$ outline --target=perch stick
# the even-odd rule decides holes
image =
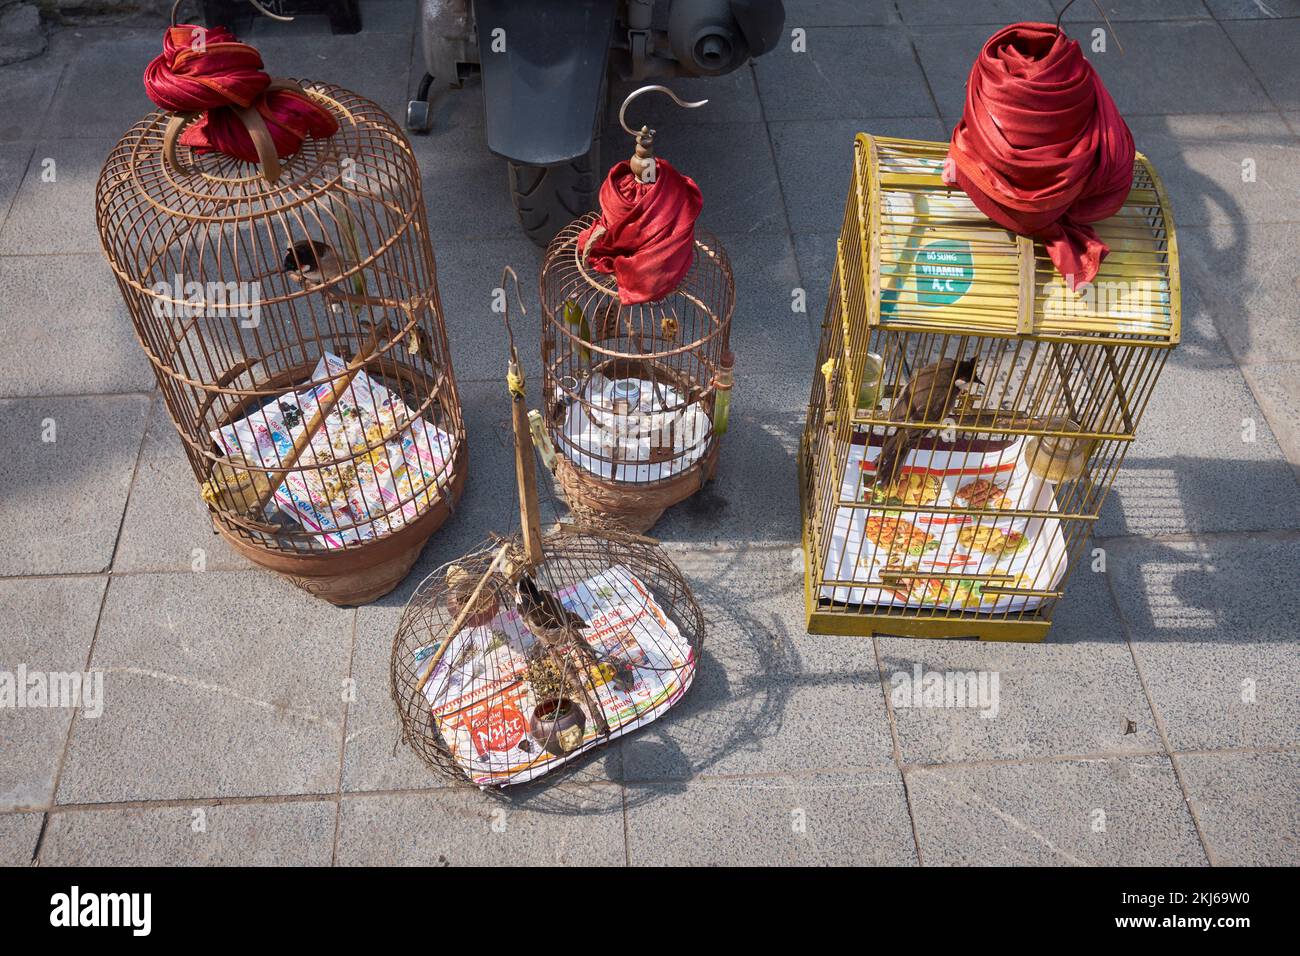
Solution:
[[[478,600],[487,582],[498,569],[509,550],[510,545],[508,541],[501,545],[488,568],[484,573],[448,629],[446,637],[441,646],[431,658],[420,677],[417,687],[417,692],[421,693],[456,635],[477,605]]]

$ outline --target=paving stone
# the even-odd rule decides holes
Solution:
[[[1277,363],[1245,367],[1244,373],[1256,398],[1284,452],[1294,468],[1300,469],[1300,363]]]
[[[1300,866],[1300,808],[1295,796],[1300,788],[1300,756],[1294,753],[1208,753],[1179,755],[1176,759],[1188,797],[1216,866]]]
[[[631,862],[635,865],[837,865],[915,865],[916,859],[904,788],[895,769],[856,773],[736,778],[647,787],[655,799],[628,806],[627,828]],[[629,800],[633,801],[637,788],[629,788]]]
[[[46,112],[53,97],[66,63],[65,59],[48,51],[40,56],[0,68],[0,86],[5,90],[6,110],[0,125],[0,143],[33,139],[38,135]]]
[[[482,127],[436,124],[428,134],[411,138],[420,167],[431,232],[438,250],[447,248],[447,239],[519,238],[522,234],[517,222],[509,193],[505,161],[489,153]]]
[[[1300,493],[1292,469],[1238,369],[1167,366],[1138,427],[1138,436],[1119,471],[1096,531],[1097,535],[1198,533],[1222,531],[1261,531],[1300,528]],[[1246,441],[1253,427],[1254,441]]]
[[[115,143],[138,121],[156,108],[147,97],[142,79],[145,68],[162,50],[161,30],[157,28],[84,27],[73,30],[59,30],[52,39],[52,55],[66,59],[67,65],[46,115],[44,138],[85,137]],[[101,161],[108,151],[105,147],[100,157]]]
[[[41,851],[42,866],[329,866],[331,861],[337,808],[334,802],[288,802],[280,803],[194,805],[171,807],[65,811],[52,814]]]
[[[19,667],[25,667],[27,675],[84,672],[106,581],[103,577],[68,578],[0,580],[0,667],[17,685]],[[73,712],[71,707],[18,708],[11,705],[0,709],[0,750],[5,756],[0,768],[0,810],[43,808],[50,803]],[[102,703],[91,684],[90,708]],[[75,702],[79,705],[86,699],[80,695]]]
[[[27,396],[47,394],[138,392],[149,391],[155,384],[150,365],[133,334],[131,322],[109,269],[100,255],[6,257],[0,260],[0,300],[7,304],[0,318],[0,330],[11,343],[11,363],[0,389],[4,396]]]
[[[854,139],[857,133],[940,141],[947,138],[945,127],[933,116],[908,118],[865,118],[858,120],[837,120],[771,123],[773,143],[790,222],[794,233],[838,233],[841,227],[852,174]]]
[[[56,139],[37,142],[0,234],[0,255],[35,255],[55,253],[83,253],[103,257],[95,221],[95,184],[103,164],[115,142],[101,139]]]
[[[1293,225],[1236,223],[1201,229],[1180,230],[1179,239],[1185,306],[1209,312],[1238,362],[1247,365],[1258,363],[1300,359],[1300,327],[1292,318],[1300,307],[1300,287],[1289,252],[1300,227]]]
[[[76,721],[57,800],[66,803],[335,792],[338,786],[342,738],[343,693],[352,643],[353,610],[336,608],[265,571],[146,574],[114,578],[105,602],[91,667],[104,670],[106,706],[100,719]]]
[[[626,858],[623,832],[622,793],[617,786],[567,786],[562,784],[548,789],[508,790],[506,796],[494,798],[467,787],[416,794],[343,798],[336,861],[341,865],[428,866],[477,865],[622,865]],[[550,809],[561,799],[566,800],[560,813]]]
[[[282,34],[257,38],[256,44],[271,75],[329,82],[371,99],[392,116],[400,124],[404,121],[407,98],[407,74],[399,65],[409,64],[414,37],[412,33],[364,31],[356,35],[332,34],[308,37]]]
[[[1207,7],[1218,20],[1248,19],[1271,19],[1300,16],[1300,0],[1204,0]]]
[[[795,27],[890,25],[900,22],[893,3],[864,3],[859,0],[784,0],[786,36]]]
[[[1200,19],[1210,18],[1210,14],[1202,0],[1107,0],[1100,5],[1107,16],[1114,22],[1155,20]],[[1061,21],[1068,24],[1097,19],[1097,6],[1090,2],[1078,2],[1068,9]],[[1068,0],[1051,0],[1058,13],[1067,6]],[[1054,16],[1048,18],[1048,22],[1055,22]],[[1120,40],[1126,40],[1121,31]]]
[[[17,813],[13,814],[0,814],[0,866],[13,867],[30,865],[39,835],[44,814],[40,813]]]
[[[1300,705],[1293,691],[1300,679],[1300,662],[1295,653],[1296,592],[1291,571],[1300,553],[1300,542],[1291,536],[1257,535],[1249,537],[1215,537],[1186,541],[1115,541],[1107,546],[1110,577],[1137,661],[1156,711],[1175,750],[1294,746],[1300,721]]]
[[[907,117],[932,114],[933,104],[907,34],[896,27],[808,27],[806,34],[806,52],[793,52],[786,42],[753,63],[767,120],[837,119],[847,116]]]
[[[1138,149],[1148,156],[1165,185],[1180,234],[1188,226],[1288,221],[1295,218],[1300,196],[1296,183],[1300,176],[1300,140],[1275,113],[1227,115],[1135,116],[1129,122]],[[1253,170],[1244,166],[1247,161],[1253,162]],[[1251,174],[1254,181],[1244,181]]]
[[[146,396],[114,396],[109,397],[0,400],[0,446],[7,450],[0,464],[0,499],[6,503],[6,534],[0,541],[0,575],[104,572],[110,563],[144,427],[149,401]]]
[[[34,148],[28,143],[0,143],[0,228],[2,228],[10,206],[22,180]]]
[[[136,477],[128,503],[114,559],[114,571],[118,572],[246,569],[250,565],[221,537],[215,533],[209,511],[200,496],[200,487],[161,399],[155,403],[136,470]]]
[[[1273,105],[1281,109],[1292,110],[1300,108],[1300,79],[1294,64],[1295,52],[1300,45],[1300,20],[1297,12],[1291,18],[1272,21],[1262,20],[1245,20],[1225,22],[1222,26],[1264,87]]]
[[[838,232],[824,232],[811,234],[795,234],[794,243],[801,277],[808,292],[808,311],[809,323],[814,327],[814,337],[820,342],[822,324],[825,320],[830,281],[834,269]]]
[[[963,112],[966,92],[966,83],[973,63],[987,40],[996,31],[994,26],[975,28],[964,25],[922,25],[910,27],[910,32],[917,56],[924,70],[925,78],[932,92],[945,128],[950,131]]]
[[[1095,66],[1123,115],[1179,113],[1237,113],[1266,111],[1274,108],[1257,78],[1237,51],[1241,44],[1234,45],[1218,24],[1208,20],[1169,20],[1158,22],[1127,22],[1110,29],[1106,24],[1093,21],[1071,25],[1069,33],[1080,40],[1086,56]],[[1106,53],[1092,51],[1091,39],[1095,28],[1107,30]],[[1152,64],[1160,64],[1158,76],[1153,77]]]
[[[1083,561],[1072,574],[1045,644],[1026,644],[879,637],[881,684],[892,701],[896,693],[904,706],[894,703],[893,712],[904,763],[909,764],[1092,754],[1161,751],[1161,742],[1104,578]],[[966,707],[915,706],[909,690],[920,666],[920,674],[981,675],[991,691],[994,675],[998,682],[985,707],[975,699]],[[1128,720],[1135,722],[1136,733],[1125,733]]]
[[[954,24],[981,24],[999,27],[1008,24],[1023,21],[1054,22],[1055,12],[1049,0],[966,0],[960,3],[952,3],[947,0],[898,0],[896,5],[904,22],[911,25]]]
[[[737,358],[736,376],[756,373],[794,373],[796,382],[801,381],[805,368],[816,353],[818,324],[811,321],[807,312],[795,312],[795,290],[802,287],[794,250],[788,235],[767,233],[735,233],[718,237],[730,260],[735,282],[735,306],[729,343]]]
[[[1167,757],[1131,757],[1122,759],[953,766],[909,770],[909,792],[923,860],[926,865],[1045,865],[1172,866],[1203,865],[1207,862]]]
[[[624,770],[629,781],[650,782],[733,775],[815,771],[836,768],[893,768],[892,746],[870,640],[805,634],[802,573],[792,565],[792,546],[761,548],[745,545],[709,552],[678,543],[677,536],[667,537],[667,551],[690,584],[707,622],[703,654],[693,687],[680,704],[660,720],[624,740]],[[851,733],[827,730],[852,727]]]

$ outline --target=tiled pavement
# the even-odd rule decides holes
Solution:
[[[693,583],[711,622],[697,685],[672,715],[598,755],[561,783],[496,799],[445,785],[400,747],[387,685],[390,633],[419,575],[514,520],[498,328],[487,301],[504,262],[534,273],[540,254],[516,232],[500,164],[484,148],[476,87],[439,102],[434,133],[416,140],[470,434],[473,475],[462,507],[397,593],[361,610],[336,610],[241,562],[212,535],[97,246],[91,201],[95,175],[112,142],[147,108],[138,74],[160,44],[155,28],[62,28],[44,58],[0,71],[0,329],[11,350],[0,374],[0,669],[104,670],[107,702],[101,718],[47,710],[0,710],[0,863],[461,863],[465,862],[1300,863],[1298,635],[1300,540],[1300,285],[1295,264],[1300,232],[1300,1],[1126,0],[1107,4],[1106,50],[1091,55],[1171,191],[1183,255],[1185,331],[1098,529],[1106,573],[1076,575],[1047,644],[1035,646],[809,637],[801,625],[794,457],[855,130],[940,138],[961,110],[963,78],[983,37],[1008,20],[1051,17],[1057,0],[787,0],[789,27],[806,29],[808,53],[779,50],[730,78],[681,85],[715,102],[661,121],[660,149],[702,183],[706,225],[721,235],[736,265],[739,302],[733,338],[740,361],[734,421],[717,483],[657,528]],[[398,115],[418,74],[410,0],[362,0],[371,28],[357,37],[330,37],[318,21],[258,25],[256,39],[275,70],[354,86]],[[895,708],[881,688],[916,666],[999,673],[999,712]],[[1094,37],[1096,7],[1079,2],[1065,19],[1076,36]],[[809,313],[790,312],[792,288],[808,289]],[[520,334],[537,336],[534,307]],[[628,148],[611,135],[608,157]]]

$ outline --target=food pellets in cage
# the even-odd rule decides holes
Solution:
[[[371,101],[326,83],[274,80],[263,71],[259,53],[223,29],[180,25],[167,30],[163,52],[145,71],[145,88],[162,109],[145,117],[112,149],[97,185],[97,212],[101,241],[216,530],[243,556],[338,604],[364,603],[392,589],[408,571],[428,538],[445,520],[462,490],[466,456],[464,428],[450,360],[418,167],[408,141],[393,120]]]
[[[716,470],[720,438],[728,426],[734,360],[728,346],[735,291],[730,264],[717,240],[695,224],[703,203],[697,184],[653,153],[653,130],[630,130],[623,115],[631,100],[647,90],[661,90],[686,107],[664,87],[650,86],[633,92],[624,103],[619,122],[638,141],[632,159],[615,165],[601,189],[601,212],[582,217],[562,230],[549,247],[541,273],[544,424],[556,451],[554,475],[571,509],[593,521],[634,531],[647,531],[666,509],[698,491]]]

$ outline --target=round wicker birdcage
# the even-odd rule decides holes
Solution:
[[[324,139],[309,138],[288,158],[264,157],[261,166],[181,145],[180,134],[193,118],[154,111],[134,126],[112,150],[97,184],[97,219],[103,246],[217,530],[243,555],[338,604],[370,601],[397,585],[459,497],[465,474],[464,428],[448,348],[417,162],[400,127],[373,102],[327,83],[276,81],[299,87],[338,121],[338,132]]]
[[[642,532],[652,527],[666,509],[698,491],[715,473],[720,437],[727,428],[733,361],[728,342],[734,303],[734,281],[727,255],[714,236],[696,227],[691,269],[671,293],[652,302],[622,305],[615,277],[590,268],[578,237],[597,220],[593,212],[562,229],[547,251],[541,274],[541,296],[544,313],[542,349],[544,416],[547,431],[557,451],[554,475],[571,510],[594,523]]]

